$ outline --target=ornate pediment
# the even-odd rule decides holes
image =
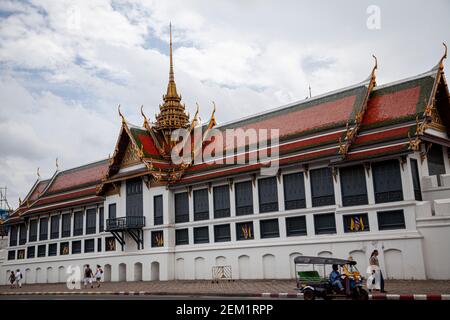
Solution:
[[[131,142],[129,143],[128,143],[122,162],[120,166],[121,168],[126,167],[127,167],[141,163],[141,160]]]

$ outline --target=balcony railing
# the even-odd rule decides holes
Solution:
[[[127,217],[123,217],[111,219],[107,219],[106,222],[106,231],[119,231],[129,229],[139,229],[144,227],[145,225],[145,217],[143,216],[129,216]]]

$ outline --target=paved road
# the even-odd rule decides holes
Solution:
[[[265,298],[259,297],[232,297],[210,296],[184,296],[176,295],[178,296],[162,295],[138,295],[134,296],[120,295],[51,295],[23,295],[17,296],[0,296],[0,301],[3,300],[200,300],[198,299],[205,300],[269,300],[274,299],[269,297]],[[286,299],[280,298],[275,298],[278,300],[294,300],[287,298]]]

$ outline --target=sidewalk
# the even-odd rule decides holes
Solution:
[[[73,290],[74,294],[91,293],[117,293],[132,292],[159,295],[208,295],[241,296],[245,295],[252,296],[258,296],[269,293],[273,294],[286,293],[293,297],[297,292],[295,280],[246,280],[224,281],[217,283],[213,283],[207,280],[185,281],[176,281],[122,282],[111,282],[103,283],[100,288],[90,288],[78,290]],[[389,294],[400,294],[404,295],[421,294],[435,295],[446,294],[450,294],[450,280],[425,280],[421,281],[403,280],[391,280],[386,282],[385,287]],[[24,284],[21,289],[10,289],[9,286],[0,286],[0,295],[24,292],[41,292],[45,293],[66,292],[70,291],[65,284]]]

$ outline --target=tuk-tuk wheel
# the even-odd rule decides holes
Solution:
[[[315,294],[313,290],[311,289],[305,289],[303,292],[304,301],[305,300],[315,300]]]

